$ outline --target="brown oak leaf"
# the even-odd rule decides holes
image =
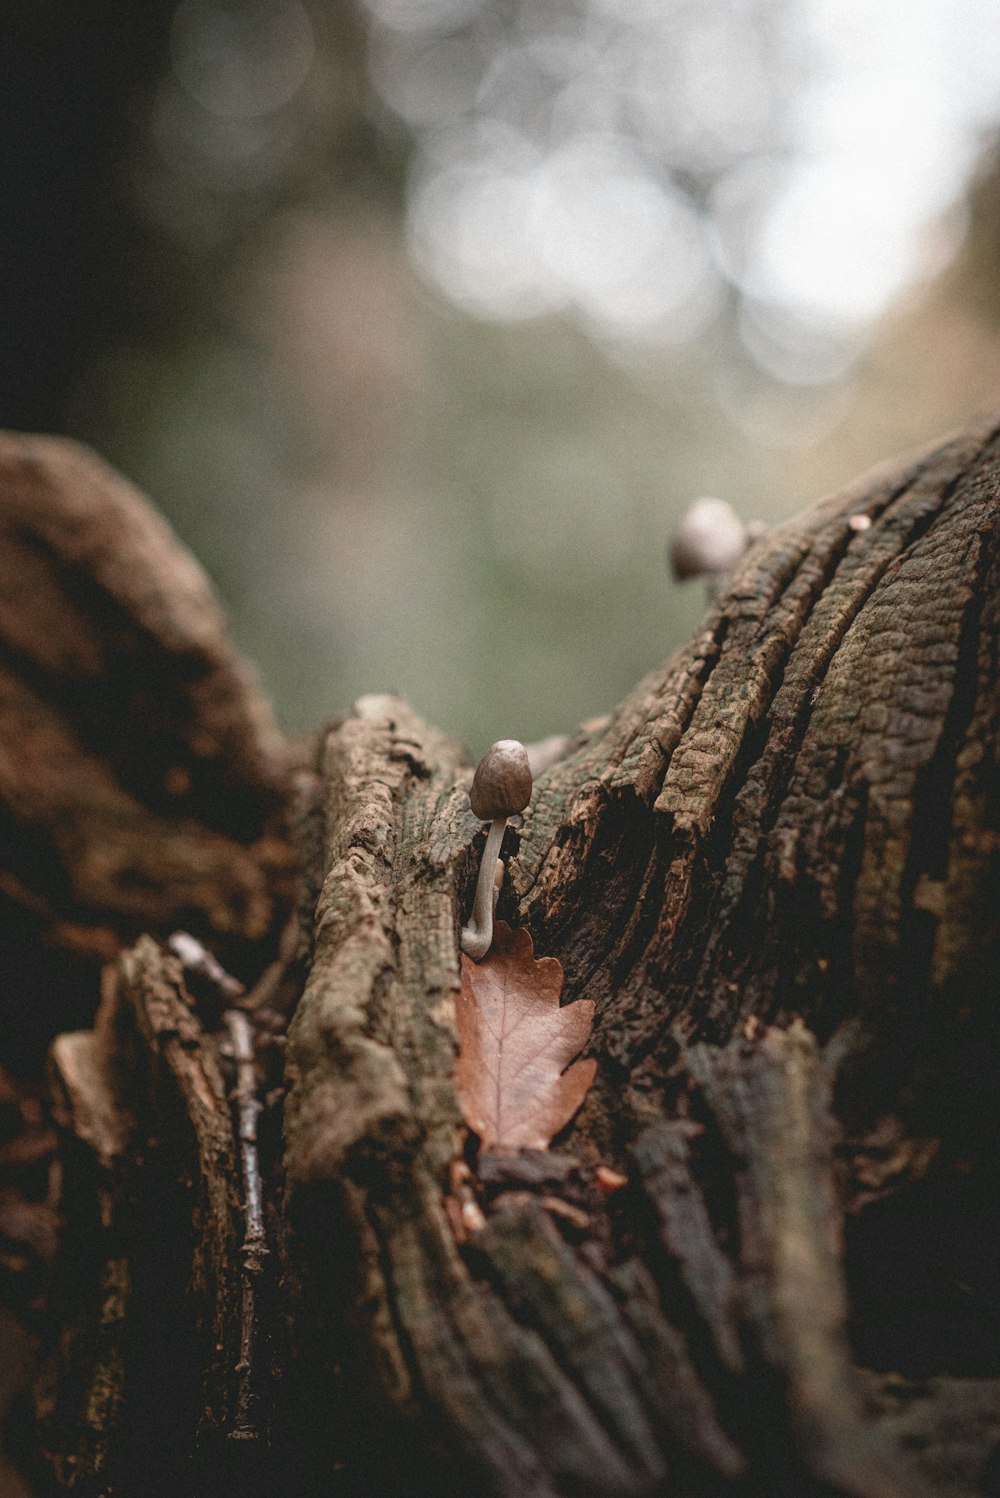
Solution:
[[[497,922],[489,955],[478,964],[463,955],[461,962],[461,992],[456,1002],[460,1050],[454,1078],[463,1116],[486,1149],[546,1148],[553,1136],[567,1124],[582,1103],[596,1073],[596,1060],[579,1060],[566,1068],[590,1037],[595,1007],[591,1000],[579,1000],[562,1008],[559,1003],[564,974],[560,963],[551,956],[535,960],[529,932]]]

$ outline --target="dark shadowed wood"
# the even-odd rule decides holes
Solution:
[[[270,904],[258,864],[247,849],[282,798],[288,756],[254,680],[228,639],[222,612],[200,568],[141,496],[91,455],[66,441],[9,436],[0,439],[0,668],[2,672],[2,804],[6,830],[2,878],[5,894],[28,905],[58,904],[62,918],[85,928],[154,925],[197,912],[212,930],[258,936],[269,928]]]
[[[71,1371],[46,1408],[47,1447],[62,1485],[86,1492],[133,1490],[151,1468],[160,1490],[182,1490],[194,1469],[205,1482],[204,1467],[240,1413],[241,1223],[238,1158],[226,1086],[215,1047],[207,1043],[186,991],[181,962],[146,936],[108,972],[103,1000],[92,1031],[59,1036],[52,1049],[59,1120],[91,1148],[92,1156],[69,1155],[65,1199],[70,1203],[95,1198],[97,1210],[92,1216],[72,1216],[63,1267],[66,1303],[63,1308],[65,1363]],[[77,1253],[91,1262],[89,1282],[70,1267]]]
[[[64,1210],[94,1258],[60,1324],[76,1329],[52,1364],[46,1441],[62,1480],[95,1492],[206,1492],[360,1495],[468,1494],[691,1498],[968,1498],[987,1490],[1000,1421],[998,1090],[1000,441],[985,425],[910,463],[888,467],[773,533],[751,552],[690,643],[644,681],[608,721],[572,737],[506,835],[499,914],[565,967],[563,1002],[594,999],[596,1077],[580,1111],[548,1152],[482,1153],[463,1123],[453,1083],[460,946],[482,842],[461,749],[392,697],[365,697],[323,736],[314,765],[300,768],[287,810],[301,857],[298,934],[287,932],[278,960],[238,1004],[254,1025],[262,1102],[259,1155],[268,1256],[249,1338],[241,1248],[247,1213],[246,1064],[226,1055],[232,992],[148,938],[117,961],[95,1030],[59,1039],[52,1055],[69,1149]]]
[[[280,829],[290,758],[252,674],[231,644],[219,605],[201,569],[143,497],[90,453],[67,441],[0,434],[0,954],[19,991],[36,1010],[44,992],[57,1014],[67,986],[86,984],[88,972],[144,930],[167,931],[180,924],[214,940],[238,963],[267,939],[289,894],[288,849]],[[0,1034],[13,1028],[10,996]]]

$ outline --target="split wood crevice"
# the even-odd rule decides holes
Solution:
[[[79,451],[35,439],[0,445],[0,526],[20,549],[10,569],[0,553],[0,880],[4,962],[20,961],[2,1032],[48,1035],[92,1006],[94,959],[111,957],[93,1027],[58,1036],[50,1054],[62,1146],[61,1241],[40,1319],[38,1472],[81,1493],[453,1494],[881,1498],[997,1492],[1000,1392],[998,1115],[1000,872],[1000,438],[993,424],[863,480],[755,546],[692,640],[603,723],[579,731],[507,834],[499,913],[565,966],[564,1000],[594,999],[596,1079],[577,1117],[549,1151],[477,1155],[453,1091],[459,929],[471,898],[479,844],[463,750],[393,698],[369,697],[304,749],[283,746],[191,563],[128,488]],[[237,990],[167,936],[186,928],[247,985]],[[257,1097],[250,1097],[246,1034],[255,1036]]]

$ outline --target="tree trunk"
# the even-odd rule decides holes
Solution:
[[[885,469],[773,533],[752,551],[691,640],[603,723],[582,729],[538,780],[530,806],[507,833],[499,913],[565,967],[564,1001],[594,999],[596,1078],[580,1111],[548,1151],[484,1152],[464,1125],[453,1084],[459,929],[468,912],[481,843],[461,749],[392,698],[366,698],[300,754],[278,748],[245,675],[214,631],[196,667],[168,631],[142,628],[150,665],[173,689],[157,735],[142,700],[117,690],[115,653],[97,655],[119,732],[97,755],[103,781],[141,806],[129,819],[88,810],[88,837],[59,840],[67,803],[28,797],[20,761],[0,788],[16,838],[0,859],[13,916],[54,949],[96,953],[150,931],[108,966],[94,1027],[57,1038],[51,1064],[62,1126],[62,1241],[46,1304],[57,1339],[36,1384],[42,1447],[56,1482],[86,1494],[566,1495],[788,1495],[793,1498],[895,1498],[999,1492],[1000,1366],[997,1145],[1000,703],[1000,441],[984,426],[909,464]],[[61,650],[13,649],[5,617],[3,661],[15,685],[52,705],[57,671],[76,679]],[[58,572],[58,609],[83,611],[93,640],[112,639],[90,554]],[[131,619],[156,586],[173,598],[177,557],[148,553],[146,582],[120,605]],[[155,869],[139,912],[124,881],[83,879],[77,849],[103,870]],[[99,737],[97,711],[58,708],[62,738]],[[17,525],[44,529],[51,483],[23,499]],[[298,922],[285,927],[288,846],[299,858]],[[163,778],[176,759],[187,772],[180,811],[164,805]],[[211,948],[251,986],[242,992],[204,949]],[[206,651],[225,684],[204,692]],[[233,921],[233,886],[256,893]],[[223,700],[213,737],[194,732]],[[199,939],[163,940],[181,922]]]

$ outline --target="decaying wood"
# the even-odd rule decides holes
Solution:
[[[274,929],[277,912],[288,901],[289,857],[279,820],[286,796],[290,757],[256,683],[229,640],[220,608],[200,568],[135,489],[84,450],[66,441],[0,434],[0,946],[9,983],[19,982],[27,1009],[41,992],[70,984],[144,931],[167,932],[180,925],[222,946],[233,961],[246,963]]]
[[[182,1491],[194,1468],[205,1485],[223,1462],[219,1449],[227,1434],[245,1436],[251,1408],[242,1357],[243,1247],[257,1216],[241,1196],[239,1137],[248,1132],[248,1107],[235,1125],[218,1053],[203,1029],[184,985],[182,963],[146,936],[107,971],[103,1001],[92,1031],[63,1035],[53,1044],[52,1065],[61,1123],[92,1149],[89,1157],[69,1156],[66,1200],[93,1198],[97,1217],[75,1222],[66,1247],[67,1297],[89,1288],[92,1300],[68,1308],[60,1384],[47,1412],[47,1444],[62,1484],[84,1492],[135,1491],[151,1467],[160,1490]],[[89,1286],[72,1268],[71,1248],[96,1262]],[[84,1391],[68,1409],[62,1392],[76,1385]],[[79,1345],[97,1321],[101,1334],[96,1345]]]
[[[446,1161],[463,1137],[450,1089],[449,995],[457,988],[455,925],[469,891],[471,823],[449,754],[397,703],[368,700],[327,740],[326,881],[315,921],[316,957],[292,1030],[286,1151],[293,1219],[324,1210],[352,1219],[364,1274],[365,1338],[400,1409],[417,1404],[425,1435],[447,1439],[450,1462],[505,1492],[707,1490],[742,1467],[749,1483],[773,1492],[916,1493],[920,1478],[865,1417],[863,1390],[852,1369],[841,1199],[834,1189],[838,1129],[862,1139],[893,1113],[909,1132],[943,1140],[934,1168],[942,1197],[971,1155],[984,1167],[997,1129],[976,1085],[991,1038],[997,923],[997,449],[991,428],[865,482],[781,530],[753,552],[690,646],[644,683],[598,735],[585,735],[541,780],[521,828],[501,909],[527,922],[537,949],[564,962],[567,998],[595,997],[597,1080],[564,1145],[591,1170],[608,1163],[630,1178],[580,1243],[541,1205],[496,1211],[480,1238],[459,1246],[440,1207]],[[681,1364],[703,1415],[663,1408],[663,1370]],[[934,1322],[932,1297],[917,1313]]]
[[[564,1003],[593,998],[595,1079],[579,1112],[549,1150],[504,1157],[482,1150],[463,1122],[454,1084],[460,929],[471,898],[481,834],[466,801],[471,774],[460,748],[390,697],[367,697],[326,733],[316,765],[300,767],[287,806],[301,858],[299,940],[286,939],[258,1003],[238,1001],[257,1029],[257,1100],[270,1100],[260,1154],[271,1281],[255,1330],[258,1445],[273,1454],[269,1492],[663,1497],[896,1498],[983,1493],[1000,1427],[1000,1332],[996,1331],[997,961],[1000,942],[1000,438],[986,425],[908,464],[889,467],[778,530],[753,549],[692,640],[605,721],[578,733],[540,777],[530,807],[509,829],[499,913],[565,968]],[[163,1473],[144,1467],[144,1493],[242,1491],[247,1473],[219,1455],[240,1409],[246,1166],[238,1163],[251,1077],[243,1045],[234,1113],[223,1074],[221,1006],[196,1008],[177,957],[146,937],[113,968],[95,1030],[58,1040],[53,1054],[70,1150],[64,1211],[90,1248],[89,1300],[64,1317],[64,1365],[90,1393],[67,1411],[56,1372],[47,1439],[63,1482],[123,1494],[148,1427],[159,1460],[167,1411],[173,1445]],[[181,1327],[182,1393],[163,1374],[163,1317]],[[268,1013],[279,1031],[303,973],[281,1078],[266,1042]],[[162,1191],[166,1249],[142,1234],[153,1191]],[[284,1087],[283,1169],[273,1124]]]

